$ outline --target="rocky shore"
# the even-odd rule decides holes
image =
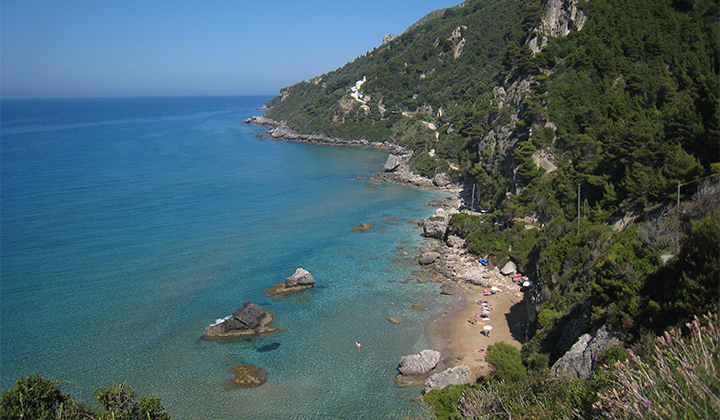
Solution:
[[[263,116],[254,116],[244,121],[248,124],[265,127],[270,138],[278,140],[313,143],[313,144],[336,145],[368,147],[383,150],[388,150],[390,154],[384,166],[384,171],[373,176],[375,181],[386,182],[403,185],[411,185],[430,190],[446,190],[452,192],[460,192],[463,188],[457,184],[453,184],[447,174],[441,173],[430,179],[423,177],[412,172],[408,163],[414,152],[389,141],[375,142],[364,139],[347,139],[319,134],[304,134],[298,133],[288,128],[284,121],[278,122]]]
[[[415,355],[406,356],[400,361],[396,381],[397,386],[425,386],[425,391],[442,388],[450,384],[471,383],[480,376],[491,372],[484,360],[484,352],[490,344],[503,341],[519,348],[524,340],[527,312],[523,307],[523,292],[520,285],[512,281],[512,276],[517,274],[513,264],[504,264],[503,268],[486,266],[479,262],[478,257],[467,253],[463,239],[448,232],[448,223],[453,214],[463,211],[469,194],[459,184],[453,184],[447,174],[441,173],[430,179],[414,174],[408,164],[413,152],[390,142],[373,142],[366,140],[350,140],[321,135],[300,134],[289,129],[285,124],[261,116],[248,119],[245,123],[266,127],[268,135],[273,139],[321,144],[371,147],[390,151],[382,172],[373,176],[374,181],[416,186],[427,190],[446,191],[451,195],[446,199],[426,203],[430,207],[436,208],[435,214],[418,223],[426,239],[417,258],[418,266],[413,273],[419,283],[433,281],[441,283],[440,293],[456,296],[456,300],[426,325],[426,334],[432,348]],[[492,333],[483,336],[483,325],[468,322],[481,311],[479,301],[493,301]],[[484,295],[489,290],[493,291],[491,295]]]

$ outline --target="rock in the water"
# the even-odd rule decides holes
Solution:
[[[230,382],[239,387],[258,387],[267,381],[266,374],[262,369],[257,366],[246,364],[239,364],[241,365],[236,365],[231,368],[233,375]]]
[[[400,316],[391,316],[387,318],[388,320],[389,321],[394,324],[399,324],[405,321],[405,318],[404,318]]]
[[[367,222],[362,222],[364,223],[361,223],[357,226],[354,228],[350,230],[352,231],[365,231],[370,230],[374,227],[373,226],[371,223]]]
[[[431,238],[443,239],[445,235],[447,228],[448,223],[445,218],[436,216],[432,216],[423,220],[423,228],[425,236]]]
[[[400,359],[399,370],[403,375],[422,375],[426,374],[436,366],[441,361],[441,354],[439,351],[424,349],[419,354],[404,356]]]
[[[286,287],[294,287],[300,285],[306,286],[315,284],[315,281],[311,273],[306,270],[302,268],[297,268],[293,275],[285,279],[284,283]]]
[[[268,326],[274,319],[274,315],[265,311],[263,308],[247,300],[243,306],[234,312],[230,317],[207,328],[204,335],[205,339],[211,340],[220,339],[227,339],[254,336],[262,333],[278,331],[277,328]]]
[[[414,304],[410,307],[414,310],[424,310],[425,308],[422,304],[416,303],[417,304]]]
[[[306,270],[302,268],[298,268],[292,276],[285,279],[284,283],[274,285],[273,288],[266,289],[266,293],[270,295],[282,295],[289,294],[305,290],[314,287],[315,281],[312,275]]]
[[[428,251],[430,252],[425,252],[420,255],[419,257],[419,261],[422,265],[426,265],[430,264],[434,262],[440,257],[439,253],[432,251]]]
[[[506,276],[515,274],[517,270],[516,264],[514,262],[510,261],[501,269],[501,274],[505,275]]]
[[[387,173],[393,171],[398,168],[402,162],[402,160],[399,156],[392,154],[390,154],[387,159],[385,164],[384,165],[384,169]]]
[[[463,364],[463,365],[456,366],[439,373],[432,375],[425,383],[425,389],[426,393],[433,389],[440,390],[449,385],[473,384],[473,378],[471,370],[468,366]]]
[[[555,362],[551,368],[551,372],[556,375],[560,376],[588,378],[596,366],[600,355],[610,347],[622,344],[620,340],[610,334],[605,324],[600,330],[582,335],[567,353]]]
[[[228,320],[234,328],[239,329],[243,328],[248,329],[254,329],[260,326],[261,322],[268,313],[260,306],[249,301],[246,301],[241,308],[235,311],[230,319]],[[239,323],[236,327],[236,322]]]

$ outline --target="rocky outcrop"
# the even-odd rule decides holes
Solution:
[[[298,268],[293,275],[285,279],[284,283],[278,284],[270,289],[266,289],[266,293],[270,295],[281,295],[293,293],[309,289],[315,286],[315,281],[310,272],[302,268]]]
[[[424,375],[430,372],[441,361],[441,353],[437,351],[425,349],[418,354],[405,356],[401,357],[398,370],[404,375]]]
[[[265,311],[262,307],[247,300],[240,309],[237,310],[230,316],[207,328],[203,337],[208,340],[216,340],[251,337],[270,332],[279,331],[277,327],[268,326],[274,319],[274,315]]]
[[[279,122],[263,116],[254,116],[244,121],[248,124],[262,126],[268,128],[268,134],[274,139],[321,144],[362,146],[388,150],[397,155],[404,155],[410,153],[407,149],[388,141],[382,142],[375,142],[364,139],[346,139],[319,134],[305,134],[299,133],[289,128],[284,120]]]
[[[418,259],[418,260],[422,265],[426,265],[431,264],[437,260],[440,256],[441,255],[437,252],[431,251],[427,252],[422,252]]]
[[[404,318],[400,316],[391,316],[387,318],[388,320],[389,321],[394,324],[399,324],[405,321],[405,318]]]
[[[390,172],[395,170],[403,163],[402,158],[398,156],[390,153],[384,165],[384,169],[386,172]]]
[[[571,31],[581,31],[588,18],[584,14],[578,7],[578,0],[549,0],[545,7],[545,13],[539,26],[534,31],[534,35],[527,43],[535,55],[547,44],[549,37],[567,36]]]
[[[560,376],[588,378],[596,366],[600,356],[604,351],[613,346],[622,345],[621,341],[610,333],[606,324],[603,327],[590,333],[582,335],[566,354],[555,362],[551,368],[551,372],[556,375]]]
[[[446,218],[438,216],[433,216],[423,220],[422,224],[424,233],[426,237],[430,238],[443,239],[445,235],[447,229],[448,223]]]
[[[233,374],[231,381],[235,386],[242,387],[257,387],[265,383],[267,379],[266,374],[262,369],[257,366],[246,364],[232,366],[231,371]]]
[[[445,173],[438,173],[440,174],[436,174],[433,178],[433,184],[434,184],[438,187],[445,187],[450,184],[452,182],[449,175]]]
[[[468,366],[464,364],[450,368],[440,373],[432,375],[425,383],[425,391],[426,393],[432,390],[440,390],[450,385],[472,384],[474,380],[471,370]]]
[[[364,222],[359,224],[354,228],[350,230],[354,232],[357,231],[367,231],[372,229],[373,227],[374,226],[370,223],[368,222]]]
[[[306,270],[302,268],[297,268],[293,275],[285,279],[284,283],[286,287],[294,287],[299,285],[304,286],[311,286],[315,284],[315,281],[311,273]]]

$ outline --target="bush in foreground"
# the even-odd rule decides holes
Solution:
[[[152,395],[148,397],[139,397],[127,383],[118,384],[114,383],[105,388],[100,388],[94,392],[95,397],[102,403],[105,409],[101,410],[78,401],[70,394],[62,392],[60,388],[63,384],[60,382],[44,378],[39,375],[20,377],[12,388],[3,391],[0,400],[0,418],[11,420],[21,419],[56,420],[71,420],[82,419],[105,420],[169,420],[170,416],[165,411],[159,397]]]

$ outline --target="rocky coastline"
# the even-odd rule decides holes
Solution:
[[[461,185],[452,183],[449,176],[443,173],[437,175],[431,179],[413,173],[408,164],[414,152],[389,141],[379,142],[370,141],[365,139],[347,139],[319,134],[302,134],[290,129],[284,121],[276,121],[263,116],[254,116],[245,120],[247,124],[266,128],[268,137],[277,140],[300,142],[327,145],[368,147],[381,150],[386,150],[390,152],[383,171],[372,176],[374,181],[387,182],[402,185],[410,185],[429,190],[438,190],[458,193],[463,190]]]
[[[448,232],[448,223],[453,214],[468,211],[465,203],[469,201],[469,194],[460,184],[453,184],[447,174],[439,174],[431,179],[420,176],[412,172],[408,164],[413,152],[390,142],[373,142],[366,140],[351,140],[321,135],[300,134],[289,129],[285,123],[259,116],[248,119],[246,123],[267,128],[267,134],[271,139],[319,144],[370,147],[390,152],[381,172],[372,176],[373,181],[415,186],[427,190],[449,192],[449,197],[444,200],[436,200],[425,204],[436,209],[435,214],[418,222],[418,228],[422,228],[426,240],[415,259],[418,264],[412,275],[421,283],[431,281],[441,283],[440,293],[458,297],[426,326],[426,335],[432,349],[423,350],[420,354],[403,357],[398,366],[397,386],[424,386],[424,392],[434,389],[441,389],[450,384],[473,383],[478,376],[489,373],[483,357],[477,357],[458,350],[447,338],[447,330],[459,330],[452,320],[469,306],[468,300],[475,297],[478,288],[492,288],[503,291],[516,302],[523,299],[522,287],[510,280],[517,270],[511,266],[502,268],[485,266],[480,263],[477,257],[468,253],[463,239]],[[443,325],[444,334],[436,331],[439,324]]]

